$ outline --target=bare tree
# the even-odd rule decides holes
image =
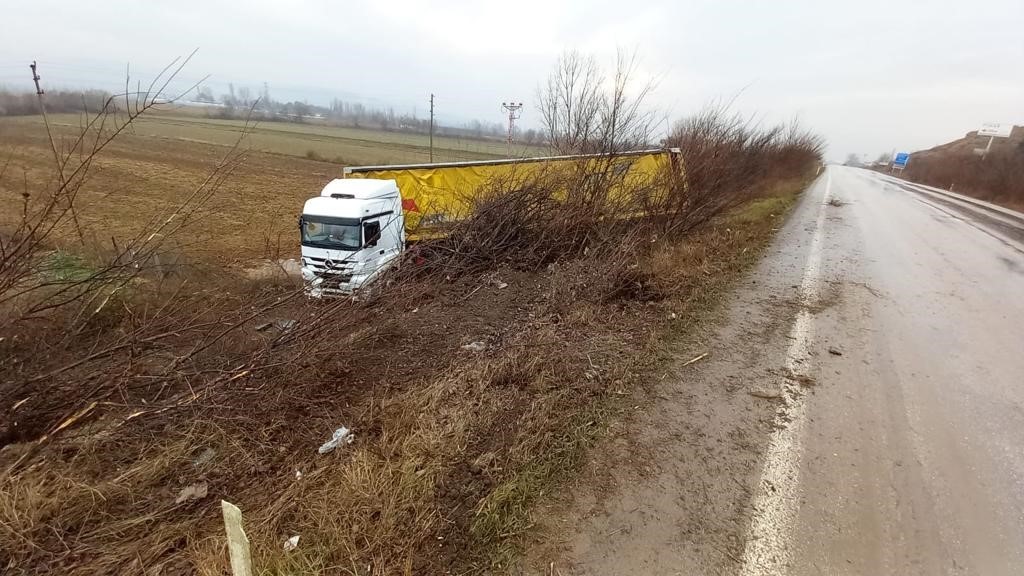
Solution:
[[[238,104],[243,107],[249,108],[253,102],[250,88],[246,86],[243,86],[238,89]]]
[[[544,129],[551,147],[558,153],[580,152],[585,150],[598,132],[598,116],[601,106],[601,72],[593,56],[585,56],[576,51],[568,51],[559,58],[544,87],[538,94],[539,108]]]
[[[274,109],[274,103],[271,97],[269,92],[269,88],[268,83],[264,82],[262,90],[260,97],[260,102],[259,107],[269,111]]]
[[[311,107],[307,103],[296,101],[292,103],[292,107],[295,121],[300,122],[304,122],[306,117],[311,114]]]
[[[653,112],[646,107],[645,101],[653,87],[653,83],[649,82],[637,85],[634,80],[639,62],[635,53],[628,54],[620,49],[617,55],[611,93],[606,95],[602,104],[601,115],[601,140],[605,147],[601,152],[610,153],[643,147],[649,144],[657,118]]]
[[[593,56],[586,56],[574,50],[563,54],[557,62],[545,85],[538,93],[538,106],[545,134],[552,148],[560,154],[583,153],[612,153],[643,147],[649,143],[657,117],[646,107],[645,100],[654,86],[650,83],[635,85],[635,77],[638,65],[637,56],[618,51],[614,72],[610,78],[604,73]]]
[[[211,88],[207,86],[201,86],[197,88],[195,99],[200,102],[210,103],[214,103],[216,101]]]

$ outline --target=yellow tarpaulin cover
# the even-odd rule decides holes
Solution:
[[[360,167],[346,169],[345,178],[395,179],[402,197],[407,236],[411,239],[435,236],[443,232],[445,224],[459,220],[468,213],[470,202],[480,189],[495,181],[526,181],[544,171],[563,171],[598,169],[607,169],[607,165],[598,163],[612,162],[611,169],[617,180],[634,185],[641,182],[656,182],[667,166],[681,172],[681,164],[676,151],[664,150],[622,153],[612,158],[596,155],[570,156],[544,158],[399,166]],[[635,189],[630,186],[622,186],[626,189]]]

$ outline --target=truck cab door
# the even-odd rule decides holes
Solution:
[[[379,220],[367,221],[362,223],[364,243],[363,246],[367,253],[367,261],[376,261],[380,259],[381,254],[381,250],[376,248],[381,244],[381,224]]]
[[[387,225],[379,219],[363,222],[363,235],[367,261],[388,261],[401,251],[402,246],[394,231],[395,226]],[[383,217],[388,219],[390,216]]]

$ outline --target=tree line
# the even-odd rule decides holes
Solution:
[[[273,98],[266,84],[257,92],[248,87],[229,84],[227,92],[218,95],[207,85],[198,86],[190,96],[191,102],[208,106],[207,115],[213,118],[292,122],[317,122],[334,126],[372,129],[393,132],[429,134],[431,121],[414,113],[398,112],[392,107],[376,107],[334,98],[325,106],[297,100],[284,101]],[[54,113],[96,112],[103,108],[113,94],[102,90],[86,89],[82,90],[53,90],[46,93],[46,111]],[[435,122],[434,135],[462,138],[487,139],[503,139],[507,136],[505,124],[497,122],[483,122],[475,119],[460,125],[442,125]],[[15,91],[0,87],[0,116],[22,116],[40,114],[38,96],[33,91]],[[516,132],[516,142],[528,144],[540,144],[544,142],[543,133],[533,129]],[[110,103],[116,107],[123,103],[119,97]]]
[[[267,121],[309,122],[314,121],[336,126],[373,129],[387,131],[426,134],[430,132],[430,118],[419,117],[416,113],[396,112],[394,107],[379,107],[333,98],[327,106],[312,104],[305,101],[282,101],[274,99],[265,83],[258,94],[248,87],[229,84],[227,92],[217,96],[209,86],[201,86],[197,88],[194,101],[211,106],[210,116],[222,118],[251,118]],[[484,139],[502,139],[507,136],[506,129],[502,123],[472,120],[459,126],[434,124],[434,134],[443,136]],[[543,137],[536,130],[530,129],[517,134],[517,141],[529,144],[540,143]]]
[[[112,94],[101,90],[55,90],[46,92],[46,111],[57,113],[68,112],[99,112]],[[39,114],[40,110],[37,93],[28,91],[18,92],[0,88],[0,116],[19,116]]]

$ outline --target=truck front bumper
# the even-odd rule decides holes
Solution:
[[[361,287],[368,279],[368,275],[362,274],[355,274],[349,271],[329,272],[318,271],[304,266],[301,271],[307,295],[316,298],[351,295]]]

